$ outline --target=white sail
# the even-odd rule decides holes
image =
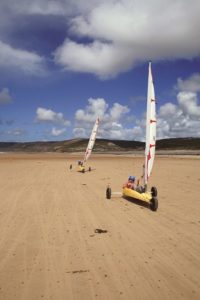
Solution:
[[[99,124],[99,119],[97,116],[97,118],[94,125],[90,138],[88,144],[85,154],[83,162],[84,164],[87,161],[90,156],[95,143],[97,133]]]
[[[148,81],[147,101],[147,105],[146,126],[146,142],[145,155],[144,176],[144,185],[147,185],[147,183],[151,173],[154,161],[155,154],[156,138],[156,107],[155,94],[153,81],[151,69],[151,61],[149,64]]]

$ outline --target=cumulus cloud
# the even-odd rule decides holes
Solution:
[[[104,79],[114,77],[120,72],[126,71],[132,67],[131,56],[126,52],[131,52],[131,49],[127,49],[126,47],[116,47],[112,44],[98,41],[95,41],[89,44],[79,44],[68,39],[55,51],[55,62],[59,64],[64,67],[64,69],[73,71],[78,72],[87,73],[91,73],[96,74],[99,78]],[[123,57],[121,56],[123,52]]]
[[[156,60],[180,58],[191,58],[199,55],[200,44],[199,33],[200,21],[198,13],[200,9],[200,1],[194,0],[192,6],[188,1],[180,0],[170,0],[165,4],[158,0],[152,0],[147,2],[146,0],[121,0],[117,1],[111,0],[109,1],[102,1],[84,13],[80,13],[71,20],[71,25],[70,29],[72,34],[79,38],[86,37],[90,39],[90,43],[83,43],[68,39],[55,51],[55,61],[66,69],[74,71],[92,73],[103,79],[113,77],[122,72],[129,70],[137,63],[151,59]]]
[[[145,141],[146,127],[145,113],[141,118],[137,118],[131,114],[131,112],[129,108],[118,103],[115,103],[110,107],[104,98],[95,99],[90,98],[88,101],[88,105],[83,109],[77,110],[75,117],[75,127],[73,132],[75,137],[89,137],[95,120],[98,115],[101,115],[100,120],[100,124],[98,133],[98,137],[113,139],[119,139],[136,140]],[[175,103],[168,102],[161,106],[157,112],[157,139],[181,137],[200,137],[200,108],[197,90],[197,85],[194,86],[191,81],[192,77],[196,83],[197,73],[184,80],[178,78],[176,86],[178,89]],[[145,111],[145,103],[144,101],[144,113]],[[127,120],[132,119],[131,123]]]
[[[126,128],[125,125],[127,117],[130,112],[129,108],[118,103],[114,103],[110,108],[105,99],[101,98],[93,99],[93,98],[88,99],[88,105],[84,109],[80,109],[76,111],[75,116],[75,126],[73,132],[75,137],[83,137],[87,138],[90,136],[91,130],[95,121],[98,115],[100,119],[100,123],[98,133],[98,137],[104,138],[117,139],[136,139],[141,132],[141,130],[137,126],[134,128]]]
[[[158,126],[157,135],[159,138],[182,137],[200,137],[200,130],[199,132],[200,124],[200,106],[198,102],[198,92],[200,91],[199,80],[199,74],[193,74],[188,78],[184,80],[178,78],[176,87],[177,91],[177,104],[173,104],[168,102],[161,106],[158,115]]]
[[[118,103],[114,103],[114,104],[110,110],[110,115],[112,120],[116,120],[116,121],[120,119],[122,115],[123,115],[129,112],[131,110],[126,106],[122,106],[122,105]]]
[[[164,105],[160,107],[160,116],[164,118],[164,117],[169,116],[174,116],[176,114],[177,110],[177,106],[171,103],[165,103]]]
[[[44,59],[37,54],[21,49],[17,49],[4,43],[10,41],[11,27],[16,26],[16,19],[23,23],[32,17],[37,17],[40,21],[48,16],[49,20],[47,24],[41,23],[45,28],[44,32],[50,32],[49,24],[54,17],[59,17],[66,21],[66,39],[54,52],[54,61],[64,69],[76,72],[84,72],[94,74],[100,78],[105,79],[114,77],[121,73],[131,69],[136,64],[146,61],[150,59],[155,61],[160,60],[181,58],[190,59],[199,55],[200,43],[199,34],[200,20],[199,16],[200,6],[199,0],[193,0],[192,4],[186,0],[169,0],[165,3],[159,0],[101,0],[103,1],[95,0],[36,0],[32,1],[20,0],[1,0],[0,5],[0,31],[2,38],[0,48],[4,52],[0,56],[5,57],[5,53],[9,51],[8,65],[12,63],[12,65],[22,69],[26,72],[30,72],[36,74],[41,74],[42,66]],[[23,26],[23,34],[26,30]]]
[[[188,115],[192,118],[193,117],[200,117],[200,106],[198,106],[198,100],[197,95],[196,93],[188,92],[180,92],[179,94],[178,92],[177,98],[179,106],[181,109],[184,115]]]
[[[0,92],[0,104],[7,104],[12,102],[12,99],[10,95],[9,89],[5,88],[3,88]]]
[[[83,123],[88,124],[95,122],[95,121],[98,115],[100,119],[103,118],[104,115],[108,107],[108,105],[104,99],[103,98],[99,98],[95,99],[91,98],[89,99],[88,100],[88,104],[85,109],[80,109],[76,111],[75,115],[75,119],[79,124]]]
[[[178,78],[177,84],[176,88],[181,91],[188,92],[192,92],[197,93],[195,92],[200,92],[200,74],[196,73],[197,74],[192,74],[188,79],[184,80],[183,80],[180,78]]]
[[[59,129],[55,129],[57,128],[53,127],[51,133],[52,136],[59,136],[62,135],[65,131],[66,133],[66,129],[65,128]]]
[[[50,122],[64,124],[62,125],[68,126],[70,125],[70,121],[66,120],[63,115],[63,113],[57,113],[50,109],[49,109],[38,107],[36,111],[36,121],[41,122]]]
[[[46,74],[45,67],[45,62],[44,58],[40,56],[35,53],[20,49],[13,48],[13,47],[1,41],[0,42],[0,66],[5,68],[9,68],[11,67],[21,71],[27,74],[37,75],[41,76]]]

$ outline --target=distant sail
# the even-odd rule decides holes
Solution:
[[[155,154],[156,138],[156,104],[154,86],[152,75],[151,66],[151,61],[149,64],[148,81],[147,101],[147,105],[146,126],[146,142],[145,155],[144,176],[144,183],[146,186],[151,173],[154,161]]]
[[[83,162],[84,163],[88,160],[92,152],[92,150],[94,146],[95,142],[98,129],[99,123],[99,119],[97,116],[97,118],[94,125],[90,138],[88,144],[85,154]]]

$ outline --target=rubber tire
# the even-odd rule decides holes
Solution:
[[[89,173],[91,171],[91,167],[89,167]]]
[[[157,189],[154,185],[151,189],[152,197],[157,197],[158,191],[157,193]]]
[[[85,169],[84,170],[83,168],[82,173],[85,173]]]
[[[109,186],[106,190],[106,197],[107,199],[111,199],[111,196],[112,192],[110,187]]]
[[[153,211],[157,211],[158,207],[158,199],[156,197],[152,197],[152,199],[150,201],[150,209]]]

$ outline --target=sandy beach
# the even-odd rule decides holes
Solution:
[[[26,300],[50,299],[54,300],[123,299],[147,300],[164,299],[200,299],[200,187],[200,156],[168,156],[156,157],[155,164],[149,186],[153,185],[157,186],[159,206],[157,212],[153,212],[147,207],[126,200],[116,196],[107,201],[105,195],[106,185],[110,184],[113,191],[120,192],[122,185],[129,175],[141,175],[142,157],[108,156],[93,155],[89,161],[92,171],[84,174],[77,172],[76,163],[81,157],[63,154],[1,154],[0,156],[0,226],[1,230],[0,241],[0,299],[5,300],[21,299]],[[101,229],[108,232],[96,233],[96,229]],[[73,163],[73,170],[68,168]]]

